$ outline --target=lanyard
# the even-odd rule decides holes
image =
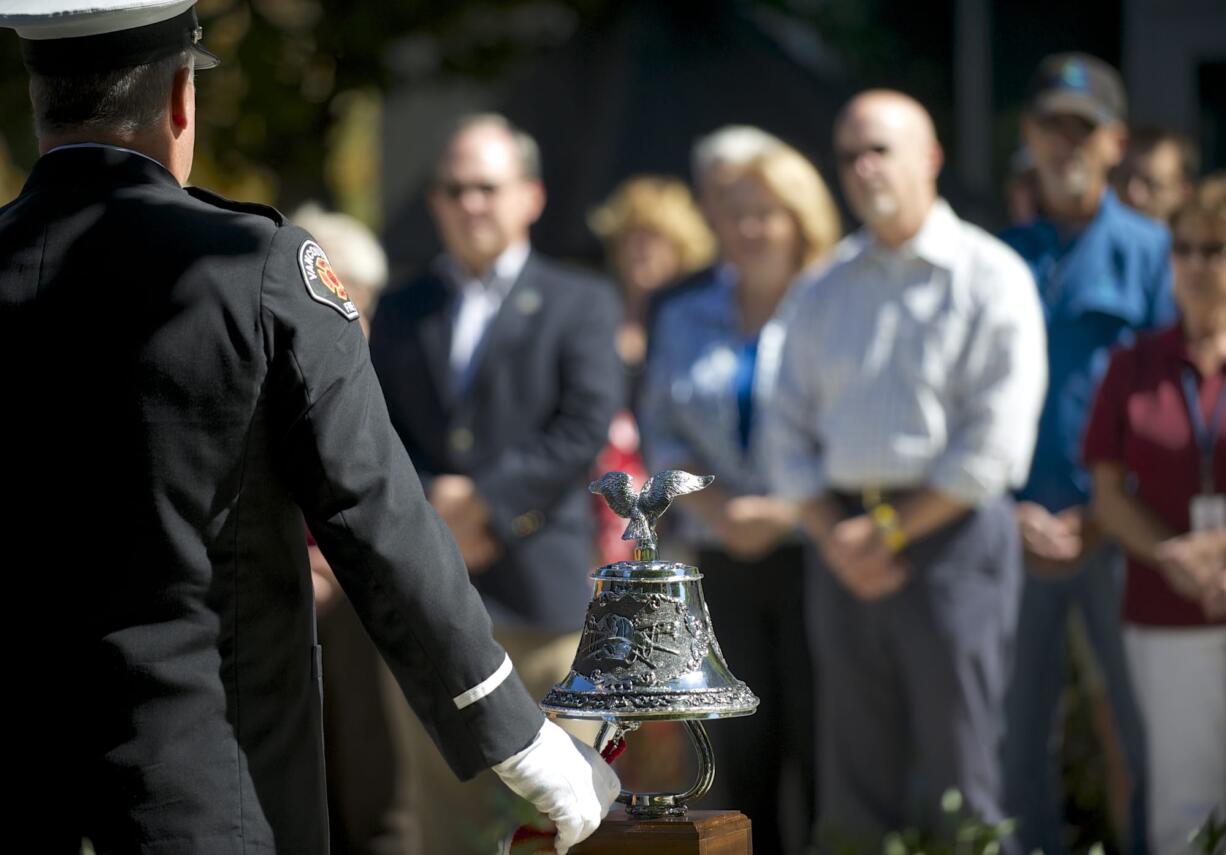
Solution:
[[[1185,365],[1182,375],[1184,397],[1187,405],[1192,426],[1200,453],[1202,493],[1207,495],[1215,492],[1213,465],[1214,444],[1223,413],[1226,412],[1226,384],[1221,388],[1210,424],[1205,424],[1199,402],[1199,396],[1196,374],[1191,367]]]

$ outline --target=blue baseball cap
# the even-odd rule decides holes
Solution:
[[[1080,116],[1098,125],[1126,120],[1127,106],[1123,83],[1118,72],[1111,66],[1097,57],[1082,53],[1062,53],[1047,56],[1040,62],[1030,83],[1028,111],[1035,116],[1070,114]]]

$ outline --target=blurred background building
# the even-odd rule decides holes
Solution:
[[[1226,165],[1226,7],[1218,0],[933,0],[922,3],[882,0],[492,0],[446,4],[335,0],[200,0],[199,9],[211,45],[229,63],[201,77],[202,129],[195,181],[236,197],[259,198],[287,210],[312,197],[359,218],[384,234],[395,279],[436,251],[421,199],[437,129],[452,113],[479,108],[502,110],[542,141],[550,203],[534,239],[546,253],[595,262],[600,248],[584,224],[586,213],[622,179],[636,172],[687,174],[688,146],[695,136],[730,122],[758,124],[795,145],[830,174],[829,135],[834,112],[849,92],[872,84],[903,88],[933,111],[949,159],[942,190],[971,218],[991,227],[1004,221],[1002,186],[1017,139],[1017,116],[1028,76],[1040,56],[1058,50],[1085,50],[1120,66],[1131,91],[1134,121],[1170,125],[1200,142],[1206,171]],[[14,195],[36,155],[16,40],[0,41],[0,199]]]

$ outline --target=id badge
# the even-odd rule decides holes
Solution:
[[[1226,495],[1220,494],[1197,494],[1192,497],[1189,507],[1189,518],[1192,532],[1200,532],[1226,529]]]

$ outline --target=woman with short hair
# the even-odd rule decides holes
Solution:
[[[1148,765],[1147,810],[1151,850],[1157,855],[1188,853],[1188,836],[1215,810],[1226,819],[1226,420],[1226,177],[1207,181],[1171,218],[1174,294],[1181,316],[1174,326],[1141,336],[1133,346],[1115,353],[1098,393],[1085,439],[1085,458],[1093,479],[1093,511],[1102,528],[1122,544],[1129,556],[1123,610],[1126,655],[1145,726]]]

